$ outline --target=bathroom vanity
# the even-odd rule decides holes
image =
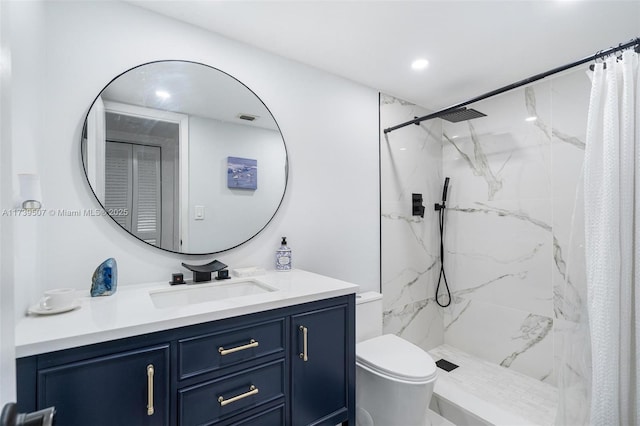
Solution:
[[[287,273],[269,273],[254,279],[270,291],[205,301],[201,284],[175,289],[163,284],[124,287],[113,296],[102,298],[84,298],[80,309],[61,315],[25,318],[17,326],[18,406],[24,412],[55,405],[57,425],[111,425],[120,424],[143,425],[298,425],[355,423],[355,285],[295,269]],[[198,300],[184,303],[184,291],[202,290]],[[158,306],[151,296],[160,291],[165,301]],[[166,306],[173,290],[180,302]],[[224,285],[243,284],[232,280]]]

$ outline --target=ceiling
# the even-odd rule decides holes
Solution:
[[[179,61],[159,61],[140,66],[130,70],[114,79],[101,93],[101,97],[105,100],[129,105],[214,119],[230,123],[278,131],[277,125],[270,112],[258,97],[239,81],[216,69],[198,63]],[[152,117],[152,122],[147,121],[145,133],[154,131],[161,135],[164,130]],[[141,121],[133,119],[122,119],[119,125],[132,125],[139,128]],[[253,116],[255,121],[242,120],[239,116]],[[161,97],[156,91],[164,91],[168,97]],[[221,99],[225,102],[211,102],[211,99]],[[138,114],[148,114],[139,110]],[[136,134],[142,130],[133,130]]]
[[[475,1],[446,0],[442,1],[281,1],[129,0],[139,6],[332,73],[433,110],[444,108],[531,76],[594,54],[599,51],[640,36],[640,0],[624,1],[601,0]],[[410,63],[419,56],[430,60],[428,68],[418,73],[410,68]]]

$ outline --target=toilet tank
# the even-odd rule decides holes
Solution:
[[[360,293],[356,295],[356,342],[360,342],[366,340],[382,335],[382,323],[383,319],[382,312],[382,294],[373,291]]]

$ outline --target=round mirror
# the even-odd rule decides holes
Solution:
[[[99,94],[90,109],[85,120],[81,146],[85,173],[94,194],[104,210],[115,222],[135,237],[157,248],[184,254],[209,254],[234,248],[255,236],[270,222],[281,204],[287,186],[288,166],[286,147],[277,123],[264,103],[246,86],[226,73],[206,65],[184,61],[158,61],[137,66],[114,78]]]

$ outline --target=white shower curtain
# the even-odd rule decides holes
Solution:
[[[623,51],[621,62],[610,56],[605,64],[596,64],[593,76],[588,122],[584,171],[584,187],[588,317],[591,334],[592,367],[590,425],[640,425],[640,374],[637,370],[640,365],[640,107],[638,54],[631,50]]]

